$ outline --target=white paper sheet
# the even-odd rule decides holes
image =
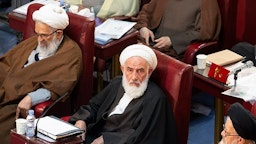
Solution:
[[[119,20],[109,19],[108,18],[105,22],[100,25],[95,28],[95,37],[97,37],[99,35],[105,35],[110,37],[114,39],[118,39],[120,38],[132,28],[136,23],[137,22],[131,22]]]
[[[256,74],[255,72],[248,75],[244,75],[243,77],[238,78],[237,83],[237,84],[236,88],[232,87],[228,90],[223,92],[222,94],[223,94],[235,97],[240,98],[247,102],[250,101],[250,102],[254,102],[256,99]]]
[[[19,13],[25,15],[27,15],[27,10],[30,4],[37,3],[44,4],[42,5],[51,4],[59,5],[59,2],[54,0],[35,0],[31,2],[21,6],[22,7],[19,7],[13,10],[14,12]]]

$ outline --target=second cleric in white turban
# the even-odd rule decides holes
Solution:
[[[84,105],[70,118],[69,122],[82,129],[86,130],[85,143],[88,144],[94,143],[117,144],[177,144],[177,136],[175,123],[171,107],[167,97],[161,89],[160,87],[150,80],[151,73],[153,72],[157,64],[157,59],[153,50],[147,46],[138,44],[129,46],[123,50],[120,56],[121,69],[123,73],[123,76],[119,76],[115,78],[98,94],[90,99],[88,105]]]

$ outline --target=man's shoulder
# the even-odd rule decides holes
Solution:
[[[114,84],[118,84],[122,82],[122,76],[117,76],[111,80],[110,83]]]
[[[68,35],[64,34],[64,38],[63,41],[66,42],[74,43],[78,46],[77,42],[75,42],[72,38],[71,39]]]
[[[81,49],[77,42],[76,42],[71,38],[67,35],[64,35],[63,42],[62,42],[64,47],[68,47],[64,49],[74,52],[78,52],[81,53]]]
[[[163,91],[155,82],[151,81],[148,82],[148,87],[146,91],[147,91],[147,94],[154,96],[152,97],[156,97],[160,98],[165,96],[164,92]]]

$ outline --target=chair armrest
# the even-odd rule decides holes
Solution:
[[[54,106],[52,106],[46,114],[47,115],[53,115],[57,117],[68,116],[66,115],[70,115],[74,112],[71,112],[71,104],[70,99],[68,99],[62,102],[63,101],[61,101],[54,104]],[[49,100],[38,104],[34,106],[35,115],[36,117],[40,117],[47,109],[48,108],[54,103],[54,100]]]
[[[68,121],[69,120],[71,116],[65,116],[60,118],[63,119],[61,120]]]
[[[216,41],[212,41],[210,42],[197,42],[190,44],[185,52],[184,56],[183,61],[184,62],[188,64],[195,65],[196,63],[196,55],[201,53],[204,54],[208,54],[219,51],[220,49],[218,45],[218,42]]]
[[[43,102],[36,105],[34,107],[35,116],[38,117],[40,117],[44,112],[54,101],[50,100]]]

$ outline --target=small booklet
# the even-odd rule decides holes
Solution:
[[[83,130],[69,123],[58,118],[54,116],[46,116],[41,118],[40,117],[39,122],[38,119],[35,121],[35,125],[37,123],[37,131],[42,134],[47,136],[55,140],[57,140],[63,138],[80,134],[84,132]],[[36,122],[38,121],[38,123]]]
[[[220,51],[207,55],[207,63],[214,63],[220,66],[223,66],[235,63],[244,59],[244,57],[230,50],[226,49],[221,51]]]
[[[100,44],[105,44],[112,40],[113,39],[119,39],[133,27],[136,23],[137,22],[132,22],[120,20],[110,19],[108,19],[105,21],[100,25],[95,28],[95,42],[99,43]]]

